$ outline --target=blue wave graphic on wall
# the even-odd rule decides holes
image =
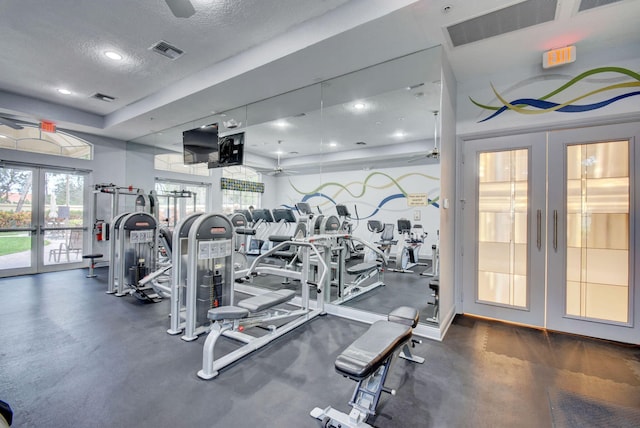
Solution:
[[[640,91],[636,91],[630,93],[624,94],[596,103],[581,105],[565,105],[553,111],[556,111],[566,113],[575,113],[589,111],[598,109],[623,99],[633,96],[640,95]],[[522,98],[509,102],[512,105],[525,105],[545,110],[553,109],[562,104],[537,99],[527,98]],[[483,122],[493,118],[507,110],[511,110],[508,106],[503,106],[490,116],[480,121]]]
[[[406,198],[406,195],[402,193],[396,193],[388,196],[381,200],[373,212],[366,216],[356,217],[352,217],[356,220],[363,220],[368,219],[376,215],[384,205],[396,199]],[[334,207],[337,204],[332,198],[325,194],[321,193],[315,193],[306,195],[302,198],[302,202],[306,202],[310,199],[314,197],[320,197],[328,200],[333,203]],[[428,199],[428,205],[439,209],[439,204],[431,199]],[[281,204],[281,208],[282,207],[295,210],[297,208],[294,206],[290,206],[285,204]]]

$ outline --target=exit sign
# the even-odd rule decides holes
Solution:
[[[550,68],[574,62],[576,59],[576,47],[574,45],[565,47],[548,51],[543,54],[543,68]]]
[[[55,123],[48,121],[44,121],[44,120],[40,122],[40,128],[41,130],[46,132],[55,133],[56,131],[56,127]]]

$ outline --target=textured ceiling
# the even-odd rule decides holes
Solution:
[[[319,111],[306,100],[290,98],[291,105],[280,105],[271,97],[436,45],[442,45],[460,84],[513,67],[539,67],[540,51],[575,43],[582,55],[600,51],[614,52],[619,45],[640,45],[636,21],[640,13],[640,0],[623,0],[580,12],[581,0],[557,0],[555,20],[453,48],[445,28],[521,3],[517,0],[449,0],[192,0],[196,13],[189,18],[176,18],[163,0],[96,0],[68,1],[0,0],[0,115],[28,120],[53,119],[61,128],[173,148],[183,130],[216,112],[232,110],[242,114],[241,106],[259,101],[272,113],[305,112],[307,122]],[[361,152],[371,159],[389,156],[380,137],[386,136],[403,107],[391,104],[401,98],[402,92],[382,87],[372,99],[389,114],[371,120],[385,124],[385,132],[376,132],[375,127],[338,113],[351,95],[348,84],[338,91],[345,99],[335,101],[323,114],[342,130],[338,136],[327,135],[325,140],[335,139],[341,151],[351,151],[350,141],[366,139],[370,142]],[[263,113],[244,111],[247,122],[264,128],[247,149],[273,159],[278,139],[295,143],[300,159],[326,147],[318,148],[317,139],[305,139],[302,133],[284,138],[262,123],[269,120]],[[407,134],[422,137],[431,133],[431,110],[437,103],[437,91],[428,90],[423,98],[424,121]],[[175,62],[150,51],[149,47],[162,39],[185,51]],[[102,55],[107,48],[122,52],[124,60],[113,64]],[[396,152],[410,156],[411,141],[393,143]],[[110,104],[91,98],[96,91],[117,98]],[[64,86],[73,94],[65,98],[55,91]],[[404,112],[406,124],[413,122],[410,112]]]

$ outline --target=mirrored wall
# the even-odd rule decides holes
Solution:
[[[436,325],[434,290],[428,286],[437,272],[436,268],[440,214],[439,203],[440,188],[439,141],[439,112],[441,101],[441,47],[434,47],[232,110],[219,113],[164,132],[174,133],[176,142],[181,141],[181,131],[210,123],[218,123],[220,136],[245,132],[245,164],[261,172],[265,186],[262,208],[294,208],[297,202],[306,202],[311,206],[314,218],[336,216],[342,224],[346,221],[357,241],[346,243],[342,252],[347,270],[335,271],[331,293],[325,295],[330,303],[382,315],[399,306],[408,305],[420,308],[421,322]],[[268,234],[293,235],[295,224],[274,224],[260,233]],[[251,285],[269,288],[283,288],[280,278],[257,277]],[[365,269],[377,260],[388,260],[380,272]],[[340,216],[335,205],[345,205],[350,217]],[[214,184],[219,179],[216,170],[212,170]],[[342,288],[337,284],[342,274]],[[295,284],[283,285],[295,289]],[[385,286],[374,286],[379,281]]]

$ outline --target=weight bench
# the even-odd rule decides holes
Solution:
[[[385,285],[383,281],[383,271],[381,265],[376,262],[363,262],[346,268],[346,272],[350,275],[355,276],[354,280],[346,284],[344,288],[339,293],[339,297],[341,298],[341,302],[345,302],[366,292]],[[372,277],[377,274],[377,280],[374,282],[366,285],[362,285],[366,280]]]
[[[283,309],[271,309],[275,306],[290,301],[296,295],[294,290],[279,290],[248,298],[237,303],[237,306],[223,306],[215,308],[209,310],[207,316],[213,323],[204,345],[203,352],[203,368],[196,374],[203,379],[210,379],[218,375],[218,370],[230,364],[244,356],[256,350],[301,324],[290,326],[294,321],[288,323],[280,327],[269,325],[270,334],[260,337],[256,337],[243,333],[245,328],[255,326],[274,321],[308,314],[308,312],[303,310],[290,311]],[[246,343],[243,347],[217,360],[214,357],[214,347],[221,334]]]
[[[354,428],[371,427],[365,420],[371,415],[375,415],[376,408],[383,392],[395,395],[396,391],[385,386],[385,382],[395,357],[398,356],[420,364],[424,362],[424,358],[412,355],[408,345],[421,342],[411,338],[413,329],[417,325],[419,317],[418,310],[414,308],[404,306],[396,309],[389,313],[387,321],[377,321],[370,326],[368,330],[339,355],[335,362],[335,369],[340,374],[358,382],[349,404],[353,407],[348,415],[330,407],[323,409],[316,407],[310,412],[311,416],[322,421],[322,427],[331,427]]]

